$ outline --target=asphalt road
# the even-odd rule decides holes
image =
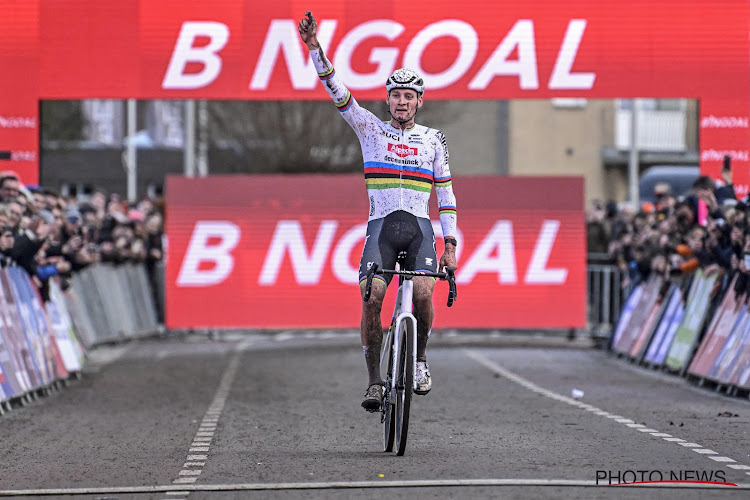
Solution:
[[[45,496],[49,498],[385,498],[750,498],[750,402],[698,388],[677,377],[632,366],[580,340],[572,343],[558,337],[523,335],[435,337],[427,351],[434,380],[431,394],[414,399],[406,456],[382,453],[380,418],[359,408],[367,380],[357,333],[306,334],[300,331],[269,335],[237,332],[212,340],[200,335],[175,336],[95,349],[83,377],[59,391],[0,417],[0,495]],[[609,482],[663,481],[672,479],[734,483],[737,487],[693,482],[606,486]],[[584,392],[581,398],[571,398],[573,389]]]

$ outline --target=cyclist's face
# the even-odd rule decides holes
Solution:
[[[412,118],[422,103],[422,98],[418,95],[416,91],[408,89],[395,89],[390,91],[387,101],[389,106],[391,115],[400,120],[407,120]]]

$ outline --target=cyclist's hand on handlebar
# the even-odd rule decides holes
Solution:
[[[438,271],[445,272],[445,267],[451,267],[455,270],[457,266],[456,261],[455,251],[451,250],[452,251],[445,251],[441,257],[439,263]]]

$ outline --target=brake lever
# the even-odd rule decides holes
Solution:
[[[373,263],[371,268],[368,271],[366,284],[366,288],[364,296],[364,301],[368,303],[371,293],[371,287],[373,278],[378,267],[378,263]]]
[[[457,290],[455,280],[455,268],[446,266],[447,278],[449,285],[449,290],[447,306],[450,308],[457,299]]]

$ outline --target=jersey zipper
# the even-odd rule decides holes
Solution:
[[[404,209],[403,196],[404,189],[403,186],[403,169],[404,165],[401,163],[399,166],[399,178],[400,182],[399,183],[400,187],[399,192],[400,200],[400,204],[399,206],[402,211]],[[404,130],[400,128],[401,143],[405,145],[404,134]]]

